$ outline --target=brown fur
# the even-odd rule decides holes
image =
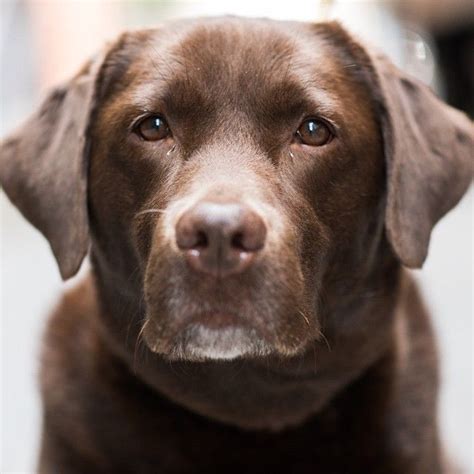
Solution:
[[[44,408],[44,428],[39,472],[46,473],[168,473],[203,472],[445,473],[436,422],[437,376],[436,351],[428,317],[410,275],[401,266],[420,267],[425,259],[432,227],[459,200],[472,179],[473,126],[467,118],[439,101],[428,89],[394,68],[386,58],[366,50],[335,23],[317,25],[227,18],[174,23],[156,30],[125,33],[59,92],[54,92],[31,121],[3,142],[1,182],[10,198],[49,240],[64,278],[74,275],[90,245],[92,272],[80,285],[66,294],[51,318],[45,338],[41,379]],[[252,206],[267,227],[265,247],[246,271],[218,279],[190,270],[173,238],[177,219],[199,199],[236,201]],[[244,329],[232,339],[232,348],[215,338],[205,356],[196,351],[204,336],[192,329],[224,314]],[[309,147],[293,140],[294,133],[305,116],[324,116],[335,128],[335,138],[323,147]],[[166,116],[173,135],[159,142],[143,142],[131,131],[133,120],[150,111]],[[223,360],[231,350],[241,350],[241,356]]]

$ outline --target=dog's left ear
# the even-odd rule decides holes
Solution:
[[[346,74],[355,74],[357,80],[365,83],[374,99],[379,117],[384,144],[387,182],[387,196],[385,218],[386,234],[395,254],[404,265],[413,268],[420,268],[427,256],[431,231],[439,219],[458,203],[472,181],[474,156],[474,124],[466,115],[442,102],[428,87],[400,70],[384,55],[374,53],[354,39],[337,21],[319,25],[327,37],[344,51],[344,62],[350,61],[346,68]]]
[[[38,110],[22,125],[2,142],[0,148],[0,181],[7,195],[23,214],[48,240],[58,263],[62,278],[67,279],[76,273],[88,249],[88,221],[86,199],[87,151],[88,146],[87,137],[89,120],[94,106],[97,77],[106,52],[84,66],[80,72],[66,84],[53,90],[46,98]]]
[[[474,124],[467,116],[439,100],[428,87],[399,70],[384,55],[376,55],[371,58],[382,122],[387,170],[387,198],[385,224],[388,238],[399,260],[405,265],[412,268],[420,268],[427,255],[431,231],[439,219],[458,203],[472,181],[474,156]]]

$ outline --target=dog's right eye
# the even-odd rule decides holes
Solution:
[[[170,135],[170,130],[168,125],[165,119],[161,116],[157,115],[153,115],[146,118],[140,121],[136,127],[135,131],[143,140],[150,141],[156,141],[161,140],[165,138]]]

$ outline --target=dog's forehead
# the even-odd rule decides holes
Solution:
[[[157,99],[172,100],[174,109],[198,106],[211,107],[212,103],[217,103],[221,106],[248,98],[254,108],[255,102],[262,101],[268,107],[287,108],[308,98],[306,93],[310,90],[320,97],[313,97],[318,104],[330,108],[340,80],[340,61],[336,60],[333,47],[328,39],[311,28],[310,24],[269,21],[224,20],[212,22],[199,22],[170,31],[169,28],[148,31],[138,53],[134,58],[129,70],[134,96],[137,101],[142,101],[144,110],[151,107],[147,102]]]

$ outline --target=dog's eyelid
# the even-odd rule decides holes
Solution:
[[[333,120],[326,117],[321,117],[321,121],[322,120],[329,126],[330,130],[334,137],[337,137],[340,132],[340,128],[338,124]]]
[[[144,110],[141,112],[139,112],[139,115],[135,116],[128,126],[128,131],[133,132],[140,123],[144,120],[149,117],[155,116],[159,116],[164,118],[166,121],[166,119],[162,113],[153,112],[148,110]]]
[[[333,135],[337,136],[340,131],[340,127],[339,126],[334,119],[328,117],[327,115],[319,113],[312,114],[304,115],[299,124],[300,125],[307,121],[312,120],[323,122],[330,130]]]
[[[166,119],[163,114],[157,113],[146,113],[137,117],[132,121],[131,128],[131,132],[139,137],[142,141],[153,142],[158,142],[172,136],[172,132]]]
[[[296,126],[298,127],[306,121],[312,119],[321,121],[325,123],[330,129],[333,135],[336,137],[340,134],[341,130],[340,124],[342,120],[342,118],[333,108],[329,108],[325,106],[321,106],[315,103],[311,103],[311,107],[306,108],[306,110],[301,114],[297,120]]]
[[[139,123],[147,117],[148,113],[144,113],[134,118],[129,124],[127,128],[130,133],[134,132]]]

